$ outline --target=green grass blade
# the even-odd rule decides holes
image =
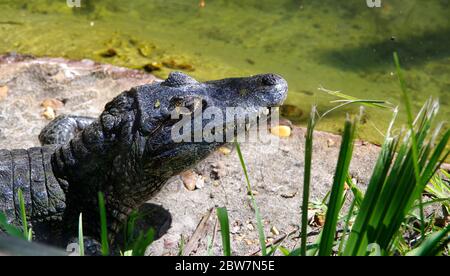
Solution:
[[[420,246],[407,253],[408,256],[432,256],[436,255],[436,251],[441,247],[440,244],[444,244],[447,243],[449,238],[448,235],[450,232],[450,225],[447,225],[445,228],[440,231],[436,232],[432,234],[423,241]]]
[[[249,179],[247,170],[240,147],[239,143],[235,140],[235,144],[236,148],[240,161],[241,165],[243,169],[247,185],[247,189],[248,193],[250,196],[254,210],[255,210],[255,214],[257,222],[257,226],[259,239],[261,250],[262,255],[265,256],[267,255],[267,251],[266,247],[264,230],[262,220],[259,209],[256,203],[256,201],[254,197]]]
[[[363,202],[364,196],[363,192],[355,185],[349,175],[347,178],[347,184],[349,185],[355,199],[355,206],[359,208]]]
[[[345,94],[339,91],[332,91],[321,87],[318,89],[330,95],[343,99],[348,102],[359,102],[363,105],[370,107],[379,108],[390,108],[389,104],[385,101],[379,100],[369,100],[359,99],[355,97]]]
[[[278,249],[283,255],[284,256],[289,256],[291,252],[286,248],[282,246],[279,246]]]
[[[311,112],[310,117],[308,122],[306,138],[305,143],[305,151],[304,162],[305,160],[304,174],[303,195],[301,211],[302,211],[301,226],[301,255],[306,257],[307,238],[308,216],[308,210],[310,189],[310,185],[312,162],[313,140],[314,127],[316,122],[315,117],[317,112],[315,106],[313,106]]]
[[[22,229],[24,237],[27,240],[29,240],[29,234],[28,227],[27,218],[26,214],[25,203],[22,190],[19,187],[18,192],[19,202],[20,208],[20,212],[22,225]]]
[[[414,128],[413,113],[410,99],[406,88],[406,84],[403,77],[398,56],[396,52],[394,52],[393,56],[401,89],[403,94],[404,101],[407,113],[408,122],[409,128],[412,134],[411,136],[412,144],[412,152],[414,171],[415,178],[417,183],[421,182],[420,181],[420,172],[418,160],[418,147],[415,134],[414,136]],[[424,229],[425,222],[424,224],[424,216],[423,209],[421,209],[421,233],[423,238],[425,234]]]
[[[78,233],[79,251],[80,256],[84,256],[85,255],[84,246],[84,242],[83,225],[82,214],[81,212],[79,216]]]
[[[352,217],[355,206],[359,203],[356,202],[359,201],[355,198],[352,202],[346,217],[345,220],[345,225],[343,231],[343,233],[339,243],[338,251],[338,255],[342,255],[344,247],[344,245],[346,242],[346,240],[347,234],[350,228],[350,221]]]
[[[332,255],[332,250],[335,238],[338,216],[341,209],[345,182],[348,176],[348,172],[353,150],[353,145],[356,125],[356,121],[351,121],[347,118],[345,125],[338,161],[336,169],[331,193],[328,205],[328,209],[326,214],[325,223],[320,244],[319,253],[320,256],[328,256]]]
[[[13,225],[8,223],[8,222],[6,217],[7,216],[0,212],[0,229],[1,229],[7,233],[9,235],[18,238],[23,239],[24,237],[22,230]]]
[[[138,237],[135,241],[133,245],[132,254],[134,256],[145,256],[146,249],[153,243],[155,237],[156,231],[152,228],[151,228],[144,234],[141,230]]]
[[[133,211],[129,216],[123,230],[124,236],[124,250],[122,251],[127,251],[131,249],[132,247],[134,237],[135,233],[135,229],[136,221],[139,217],[139,213],[135,211]]]
[[[220,225],[222,239],[222,243],[224,256],[231,256],[230,234],[229,227],[229,222],[227,210],[226,208],[217,208],[217,214]]]
[[[106,210],[104,197],[103,193],[99,192],[98,195],[98,201],[100,213],[101,233],[101,237],[102,255],[105,256],[109,255],[109,247],[107,229]]]

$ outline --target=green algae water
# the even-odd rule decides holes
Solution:
[[[78,1],[54,0],[9,0],[0,2],[0,53],[14,52],[44,56],[56,56],[78,59],[88,58],[101,62],[145,70],[163,78],[172,70],[184,71],[200,80],[204,80],[269,72],[279,73],[288,80],[290,90],[285,115],[298,124],[304,124],[312,104],[316,104],[322,113],[336,105],[335,98],[319,90],[320,87],[364,99],[384,100],[396,105],[401,105],[401,94],[392,59],[392,51],[398,51],[405,71],[406,79],[416,110],[431,96],[439,97],[441,102],[441,119],[450,119],[450,4],[448,0],[381,0],[381,7],[370,8],[366,0],[335,1],[331,0],[140,0],[123,1],[103,0],[80,0],[81,7],[72,6]],[[364,123],[359,130],[360,137],[376,142],[380,141],[392,114],[391,110],[367,108]],[[357,106],[349,106],[331,114],[321,122],[320,128],[339,133],[345,113],[358,113]]]

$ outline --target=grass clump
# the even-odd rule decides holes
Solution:
[[[307,244],[307,232],[310,180],[312,165],[313,130],[321,117],[313,106],[306,135],[304,183],[300,239],[301,243],[300,247],[290,251],[282,246],[278,249],[284,255],[319,255],[323,256],[338,255],[361,256],[386,255],[438,255],[448,246],[450,226],[437,227],[430,218],[426,220],[423,209],[428,204],[441,203],[448,215],[449,201],[449,189],[444,180],[435,175],[450,153],[446,148],[450,137],[450,130],[442,131],[442,125],[436,124],[436,118],[439,108],[439,103],[431,99],[427,101],[414,120],[410,101],[399,63],[398,56],[394,53],[394,59],[408,117],[408,127],[398,135],[392,135],[392,129],[399,109],[393,109],[394,117],[389,126],[365,194],[356,187],[349,176],[349,165],[351,160],[357,120],[348,118],[345,123],[340,151],[332,187],[326,208],[325,224],[315,243]],[[373,107],[385,107],[382,101],[361,100],[338,93],[338,97],[345,98],[340,106],[356,103],[360,103]],[[348,193],[343,189],[346,183],[353,195],[348,212],[340,216]],[[238,153],[248,186],[249,182],[247,172],[240,149],[238,147]],[[408,241],[404,238],[405,231],[413,231],[415,238]],[[342,234],[336,239],[339,221],[344,225]],[[424,191],[432,196],[434,200],[423,202]],[[411,221],[418,221],[420,229],[409,225]],[[258,222],[260,220],[259,211],[255,208]],[[413,214],[416,209],[420,209],[419,216]],[[221,235],[230,235],[224,231]],[[260,239],[264,237],[261,230]],[[261,247],[264,256],[265,248]],[[252,197],[252,203],[256,205]]]

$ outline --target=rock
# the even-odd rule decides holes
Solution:
[[[333,139],[329,138],[331,139],[327,139],[327,145],[330,149],[330,147],[334,147],[336,144],[336,143]]]
[[[204,187],[204,181],[203,177],[190,170],[184,172],[180,175],[184,185],[189,191],[192,191],[196,189],[200,189]]]

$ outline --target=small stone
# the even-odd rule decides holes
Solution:
[[[250,245],[254,244],[253,240],[248,239],[244,239],[244,243],[245,241],[246,245]]]
[[[62,108],[64,105],[65,104],[61,101],[60,100],[51,98],[52,99],[45,99],[41,104],[41,106],[45,108],[49,107],[55,110]]]
[[[196,187],[197,189],[201,189],[205,187],[205,182],[203,176],[199,175],[198,175],[196,183]]]
[[[325,222],[325,216],[322,214],[317,214],[317,212],[314,216],[313,223],[318,226],[324,226]]]
[[[51,120],[55,119],[56,115],[55,110],[53,108],[48,106],[48,107],[45,108],[42,114],[47,120]]]
[[[286,198],[294,198],[297,194],[298,190],[295,190],[287,192],[281,194],[281,197]]]
[[[220,152],[224,155],[228,155],[232,152],[231,151],[229,148],[225,147],[221,147],[217,150]]]
[[[181,178],[185,187],[190,191],[192,191],[196,189],[200,189],[204,187],[204,181],[203,177],[199,175],[192,171],[186,171],[181,174]]]
[[[279,230],[274,226],[272,226],[270,231],[272,231],[270,232],[276,236],[280,234]]]
[[[0,101],[4,100],[8,95],[8,90],[9,90],[8,86],[0,86]]]
[[[232,227],[231,232],[233,234],[239,233],[239,232],[241,229],[242,228],[238,225],[236,225]]]
[[[246,228],[248,229],[246,230],[253,231],[254,229],[254,228],[253,224],[249,223],[250,224],[247,224]]]
[[[276,136],[281,137],[289,137],[291,134],[291,128],[289,126],[279,125],[271,128],[271,133]]]
[[[330,147],[334,147],[336,144],[336,142],[332,139],[327,139],[327,146]]]
[[[225,176],[226,176],[226,172],[224,163],[220,161],[217,162],[212,164],[211,165],[212,169],[211,174],[211,178],[215,180],[217,180]]]

